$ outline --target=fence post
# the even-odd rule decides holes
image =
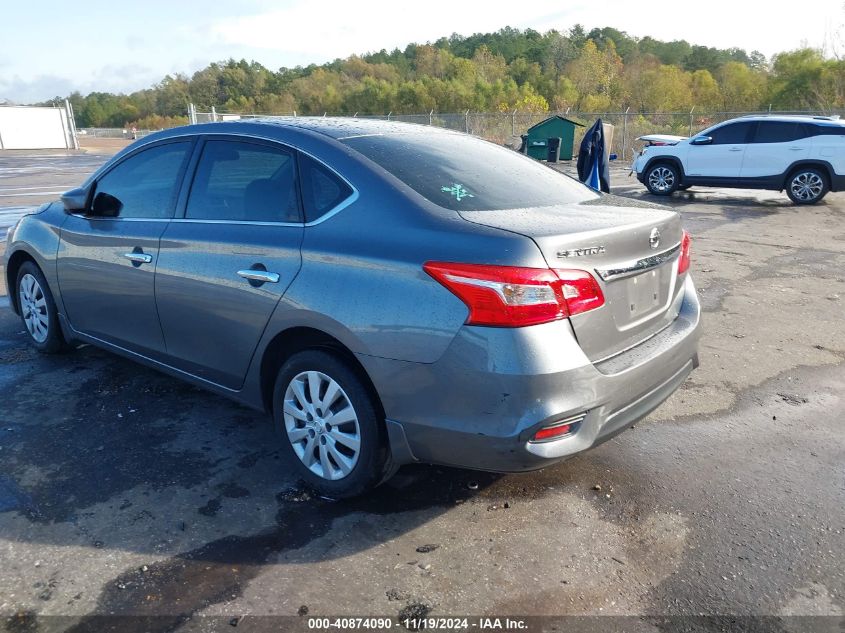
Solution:
[[[469,134],[469,111],[468,109],[465,113],[465,132]]]
[[[189,120],[190,124],[196,124],[196,112],[195,107],[193,103],[189,103],[188,114],[189,116]]]
[[[217,116],[216,109],[214,105],[212,105],[211,108],[211,121],[213,122],[217,122]]]
[[[692,106],[692,107],[689,114],[689,131],[688,136],[692,137],[693,131],[693,114],[695,107],[696,106]]]
[[[65,99],[65,108],[73,143],[73,149],[78,151],[79,146],[74,114],[72,106],[68,99]]]
[[[390,121],[390,118],[392,114],[392,111],[390,111],[387,115],[387,120]]]
[[[625,160],[625,156],[627,144],[627,139],[628,117],[630,107],[627,107],[624,114],[623,121],[623,126],[622,149],[621,153],[623,162]]]
[[[432,109],[429,114],[429,125],[432,126],[433,124],[433,109]]]

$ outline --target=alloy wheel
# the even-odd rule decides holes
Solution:
[[[310,471],[319,477],[332,481],[342,479],[351,473],[358,461],[361,447],[361,431],[356,411],[343,388],[330,376],[318,371],[306,371],[298,374],[290,381],[285,392],[283,410],[285,430],[297,456]]]
[[[653,191],[662,192],[666,192],[671,190],[675,183],[675,173],[670,169],[663,166],[658,166],[651,171],[649,175],[649,186]]]
[[[822,193],[824,186],[824,182],[820,176],[814,172],[800,172],[793,177],[790,183],[790,189],[796,199],[803,201],[811,201],[818,197]]]
[[[24,323],[31,337],[38,343],[45,343],[49,334],[49,318],[46,300],[44,292],[35,276],[26,273],[20,280],[19,293],[19,303]]]

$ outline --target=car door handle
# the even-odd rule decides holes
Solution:
[[[729,151],[734,152],[744,151],[743,150],[743,148],[735,147],[733,147],[729,149]]]
[[[138,264],[145,263],[152,263],[152,256],[148,254],[131,252],[129,253],[125,253],[123,256],[133,262]]]
[[[237,275],[250,281],[261,282],[278,283],[280,279],[280,275],[277,273],[267,271],[251,269],[237,270]]]
[[[805,148],[799,147],[789,147],[789,150],[794,151],[800,151],[804,149]]]

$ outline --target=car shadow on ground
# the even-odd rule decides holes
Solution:
[[[737,194],[735,190],[725,189],[693,188],[683,191],[677,191],[669,196],[655,196],[644,190],[626,189],[617,193],[626,197],[674,207],[697,206],[712,206],[724,211],[733,209],[742,211],[747,214],[751,213],[770,214],[782,209],[800,210],[800,205],[795,205],[786,195],[771,191],[759,192],[749,190]],[[825,205],[823,200],[819,205]]]
[[[147,554],[161,559],[141,568],[132,567],[105,583],[95,613],[133,614],[116,625],[122,631],[169,630],[195,612],[239,594],[266,564],[278,564],[285,552],[297,550],[297,563],[348,556],[418,528],[456,506],[482,497],[501,475],[422,465],[405,466],[395,477],[364,497],[341,501],[322,498],[298,484],[285,451],[267,416],[95,348],[83,347],[63,356],[42,356],[30,348],[10,309],[0,313],[0,383],[5,393],[0,431],[0,528],[6,539],[50,545]],[[307,545],[330,534],[334,521],[353,514],[378,518],[374,529],[358,538],[308,554]],[[72,631],[101,631],[108,625],[99,616],[81,620]]]

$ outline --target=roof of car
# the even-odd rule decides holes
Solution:
[[[762,121],[799,122],[812,123],[824,125],[845,126],[845,121],[840,120],[838,116],[817,116],[809,115],[760,114],[756,115],[746,115],[740,119],[750,121]]]
[[[270,117],[255,119],[243,120],[244,123],[274,125],[300,128],[325,135],[339,140],[349,138],[361,136],[398,134],[455,134],[452,130],[427,125],[386,120],[344,117]]]

